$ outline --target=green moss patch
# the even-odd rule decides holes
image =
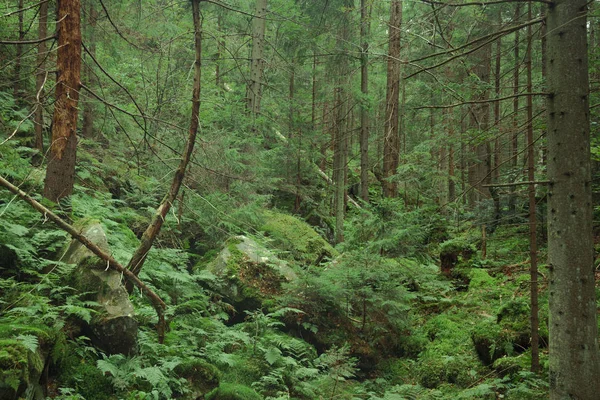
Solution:
[[[251,388],[243,385],[227,383],[223,383],[223,384],[206,395],[206,400],[261,400],[264,398]]]
[[[277,247],[288,253],[290,258],[299,262],[305,265],[317,264],[327,258],[332,258],[338,255],[337,251],[314,230],[310,225],[305,222],[300,220],[293,216],[272,211],[264,211],[265,223],[261,229],[268,237],[272,239]]]

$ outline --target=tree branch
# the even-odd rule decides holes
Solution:
[[[37,44],[51,40],[52,40],[56,39],[56,35],[52,35],[45,38],[30,40],[24,40],[20,41],[18,40],[14,41],[6,40],[0,40],[0,44],[7,45],[20,45],[33,44]]]
[[[441,1],[431,0],[419,0],[422,2],[428,4],[446,6],[454,7],[473,6],[483,6],[499,4],[508,3],[521,2],[524,0],[496,0],[481,2],[476,2],[454,3],[449,3]],[[533,0],[531,1],[552,5],[550,4],[555,4],[550,0]]]
[[[443,109],[452,108],[464,105],[475,104],[492,103],[509,99],[514,98],[528,96],[546,96],[550,93],[540,92],[534,92],[532,93],[523,93],[496,98],[489,99],[485,100],[478,100],[466,101],[449,105],[433,105],[421,106],[412,108],[413,110],[426,109]]]

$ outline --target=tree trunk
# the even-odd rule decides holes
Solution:
[[[333,133],[333,180],[335,188],[334,194],[335,236],[335,242],[339,243],[344,241],[344,226],[346,191],[346,179],[348,144],[347,116],[348,110],[348,99],[347,88],[349,77],[349,64],[347,48],[350,38],[350,22],[348,16],[353,4],[353,0],[345,0],[345,5],[341,19],[339,38],[337,42],[339,53],[337,64],[338,68],[337,73],[337,78],[335,91]]]
[[[80,0],[59,0],[57,7],[58,35],[57,66],[57,79],[55,95],[55,104],[52,127],[53,127],[49,161],[46,174],[44,190],[44,197],[55,202],[72,194],[75,175],[76,149],[77,139],[76,133],[78,114],[78,104],[80,84],[81,62],[81,40]]]
[[[335,110],[335,117],[333,131],[334,137],[333,142],[334,146],[333,163],[334,200],[334,212],[336,224],[335,235],[335,242],[340,243],[344,241],[345,196],[345,177],[347,144],[347,132],[345,132],[346,125],[345,121],[346,115],[346,100],[345,91],[341,85],[335,89],[335,100],[334,104]],[[345,75],[339,74],[343,77]]]
[[[587,0],[555,0],[548,10],[547,46],[548,122],[548,177],[551,182],[548,192],[548,257],[550,273],[549,300],[550,400],[577,399],[596,399],[600,390],[600,370],[596,300],[594,282],[590,156],[590,138],[587,39]]]
[[[512,171],[511,176],[514,174],[513,180],[517,180],[518,153],[519,105],[519,84],[520,80],[519,76],[520,62],[519,48],[520,42],[520,32],[515,30],[514,49],[513,89],[513,104],[512,127],[510,150],[509,154],[511,167]],[[509,202],[508,207],[510,216],[516,214],[516,199],[515,188],[514,186],[510,188]],[[518,23],[520,19],[521,9],[521,4],[517,1],[515,13],[515,23]]]
[[[389,181],[396,173],[399,163],[400,146],[399,117],[400,71],[401,31],[400,32],[402,17],[402,2],[399,0],[392,0],[390,9],[389,40],[387,67],[387,83],[386,108],[384,130],[384,143],[383,176],[384,180],[383,191],[385,197],[397,197],[398,191],[398,187],[397,182]]]
[[[248,83],[247,96],[247,108],[255,117],[260,111],[264,65],[264,40],[266,24],[267,0],[256,0],[256,6],[255,15],[253,21],[252,47],[251,62],[250,79]]]
[[[133,273],[137,276],[141,270],[147,255],[151,248],[156,237],[159,233],[163,223],[169,211],[177,196],[193,151],[199,124],[200,95],[201,87],[201,64],[202,28],[199,9],[201,0],[192,0],[193,14],[195,54],[194,73],[194,80],[192,98],[191,118],[188,137],[182,158],[173,178],[171,186],[169,191],[158,208],[151,222],[145,231],[142,236],[140,245],[133,255],[127,266]],[[131,290],[130,285],[127,289]]]
[[[501,102],[498,100],[494,102],[494,127],[496,128],[495,132],[493,165],[492,180],[496,184],[500,182],[501,150],[501,142],[500,137],[502,136],[501,132],[500,119],[501,118],[500,111]],[[494,75],[495,91],[495,98],[501,98],[501,71],[502,41],[500,36],[496,42],[495,67]],[[494,216],[493,227],[495,228],[499,223],[501,211],[500,197],[497,188],[491,187],[490,190],[494,203]],[[500,10],[498,12],[498,26],[502,27],[502,16]]]
[[[22,44],[16,44],[16,53],[14,69],[13,95],[15,100],[16,104],[22,103],[21,94],[21,65],[23,49]],[[18,40],[23,41],[25,37],[24,24],[24,11],[19,11],[18,14]],[[22,10],[24,4],[23,0],[17,0],[17,9]]]
[[[361,197],[365,202],[369,202],[369,159],[368,150],[370,125],[369,116],[369,110],[366,104],[369,92],[368,83],[368,58],[369,45],[367,37],[369,33],[369,25],[367,0],[361,0],[361,82],[361,92],[364,98],[362,104],[361,110],[360,153],[360,166],[361,170],[360,177]]]
[[[479,140],[480,143],[473,146],[473,151],[476,158],[469,164],[469,181],[471,192],[469,198],[469,202],[470,206],[474,206],[477,201],[490,198],[490,190],[483,185],[490,183],[491,163],[490,145],[488,140]],[[479,79],[480,86],[473,89],[478,93],[475,95],[477,100],[485,101],[489,99],[489,89],[491,62],[491,43],[474,53],[475,62],[474,73]],[[472,105],[470,109],[470,127],[480,135],[485,135],[489,127],[490,107],[488,102]]]
[[[217,19],[217,30],[219,37],[217,40],[217,50],[215,64],[215,85],[219,90],[223,90],[224,88],[221,71],[222,56],[223,48],[225,47],[225,43],[222,39],[223,35],[222,28],[223,23],[222,22],[223,18],[221,13],[219,12]]]
[[[539,372],[540,368],[539,357],[539,325],[538,284],[537,245],[536,193],[535,183],[528,184],[529,206],[529,230],[530,252],[530,271],[531,279],[530,292],[531,306],[530,310],[531,340],[531,372]],[[527,146],[528,168],[528,181],[535,182],[535,160],[533,126],[533,95],[527,95]],[[532,80],[532,45],[533,39],[532,28],[530,25],[527,29],[528,42],[526,58],[527,82],[527,89],[528,93],[532,93],[533,89]],[[531,1],[528,4],[528,18],[530,21],[532,17],[531,8]]]
[[[97,21],[97,12],[94,6],[94,1],[89,1],[88,17],[86,33],[87,39],[86,41],[88,50],[93,57],[95,57],[96,50],[95,29]],[[94,122],[94,100],[90,98],[84,103],[83,112],[83,117],[82,136],[86,138],[90,138],[94,137],[94,130],[93,126]],[[87,87],[93,88],[96,80],[91,66],[92,60],[88,57],[89,62],[86,65],[84,69],[86,84]]]
[[[47,73],[45,68],[46,50],[46,42],[44,41],[38,43],[37,52],[36,88],[36,100],[34,118],[34,130],[35,134],[34,141],[34,147],[39,151],[38,159],[42,156],[44,151],[43,144],[44,119],[43,112],[44,87],[47,76]],[[38,25],[38,38],[41,39],[45,38],[47,34],[48,2],[40,3]]]

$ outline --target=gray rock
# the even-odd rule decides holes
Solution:
[[[66,263],[78,265],[70,278],[71,285],[83,293],[89,293],[87,299],[96,301],[99,305],[96,309],[97,313],[89,324],[84,324],[84,331],[91,333],[91,338],[96,346],[110,354],[122,353],[127,354],[134,354],[137,349],[137,335],[138,325],[134,317],[134,309],[129,299],[129,295],[123,285],[120,273],[111,269],[88,249],[76,240],[72,240],[62,259]],[[109,252],[108,242],[102,226],[97,222],[88,222],[82,230],[83,235],[103,250]]]

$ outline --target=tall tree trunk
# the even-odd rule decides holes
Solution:
[[[22,57],[23,49],[22,44],[16,44],[16,53],[14,69],[13,95],[17,104],[22,103],[21,94],[21,69]],[[18,11],[18,40],[23,41],[25,37],[24,24],[24,11]],[[24,5],[23,0],[17,0],[17,6],[18,10],[22,10]]]
[[[215,63],[215,84],[218,89],[223,90],[224,86],[223,85],[221,70],[222,56],[223,49],[225,45],[224,41],[222,40],[223,34],[222,30],[223,28],[223,21],[222,23],[223,18],[221,13],[219,12],[217,19],[217,30],[219,37],[217,40],[217,51]]]
[[[520,80],[520,57],[519,53],[520,39],[520,32],[515,30],[514,49],[513,89],[513,104],[512,127],[510,150],[509,154],[511,170],[515,180],[516,180],[518,176],[517,172],[518,160],[518,144],[519,114],[519,99],[518,95],[520,90],[519,86]],[[513,185],[510,189],[509,202],[508,206],[510,215],[514,215],[516,211],[516,199],[515,188]],[[521,9],[521,3],[517,1],[514,22],[518,23],[520,19]]]
[[[94,0],[89,1],[87,28],[85,31],[87,37],[86,42],[88,44],[87,48],[91,55],[95,58],[96,50],[95,28],[97,21],[97,12],[94,6]],[[90,98],[84,103],[83,112],[83,117],[82,136],[86,138],[90,138],[94,137],[94,130],[93,126],[94,122],[94,101]],[[93,88],[95,82],[95,78],[93,70],[91,67],[92,62],[91,57],[87,57],[88,61],[84,69],[86,85]]]
[[[335,91],[334,111],[333,142],[334,147],[333,152],[333,169],[334,195],[334,212],[336,224],[335,235],[335,242],[340,243],[344,241],[345,196],[345,178],[347,146],[346,117],[347,108],[346,105],[346,94],[343,86],[345,82],[343,82],[345,75],[340,73],[341,81]]]
[[[500,100],[494,101],[494,118],[495,136],[494,145],[492,181],[496,184],[500,182],[501,150],[501,142],[500,137],[502,136],[500,122],[500,108],[501,104]],[[501,36],[496,42],[494,81],[495,85],[495,96],[497,99],[501,97],[501,78],[502,44]],[[501,212],[500,197],[497,188],[491,186],[490,190],[494,203],[494,216],[493,227],[497,226],[500,220]],[[498,12],[498,26],[502,27],[502,15],[500,9]]]
[[[369,202],[369,159],[368,150],[370,127],[369,114],[369,110],[366,104],[369,92],[368,81],[368,57],[369,47],[368,38],[370,21],[369,23],[367,0],[361,0],[361,66],[361,92],[363,96],[363,100],[361,109],[360,154],[360,166],[361,170],[360,177],[361,197],[365,202]]]
[[[44,153],[43,143],[44,118],[43,113],[44,86],[47,76],[45,65],[46,55],[46,41],[41,41],[37,47],[37,57],[36,62],[37,66],[36,73],[36,98],[34,118],[34,130],[35,134],[34,141],[34,146],[39,152],[39,158]],[[47,34],[48,2],[44,2],[40,4],[38,21],[38,38],[41,39],[45,38]]]
[[[76,149],[77,140],[76,133],[78,114],[78,104],[80,85],[81,63],[81,31],[80,0],[59,0],[57,7],[58,35],[57,66],[57,78],[55,96],[55,105],[52,124],[53,128],[49,162],[47,168],[44,190],[44,197],[55,202],[72,194],[75,175]]]
[[[540,368],[539,357],[539,325],[538,284],[537,245],[536,193],[535,183],[528,184],[529,206],[529,230],[530,252],[530,271],[531,279],[530,292],[531,306],[530,310],[531,340],[531,372],[539,372]],[[528,181],[535,182],[535,159],[533,125],[533,95],[527,95],[527,146],[528,169]],[[532,53],[533,37],[532,28],[530,25],[527,29],[528,41],[526,59],[527,81],[527,89],[528,93],[532,93],[533,89],[532,78]],[[528,18],[530,21],[532,17],[531,6],[531,1],[528,4]]]
[[[590,159],[589,90],[587,43],[587,0],[555,0],[548,9],[547,30],[547,81],[549,95],[547,99],[548,121],[548,177],[551,182],[548,192],[548,259],[550,272],[549,301],[549,326],[550,400],[577,399],[596,399],[600,390],[600,366],[598,342],[597,312],[594,275],[592,228],[592,205]]]
[[[476,158],[469,164],[469,183],[471,187],[471,192],[469,198],[469,203],[472,207],[480,200],[490,198],[490,190],[483,185],[490,183],[491,162],[491,158],[490,144],[488,140],[478,140],[481,142],[473,146],[473,151]],[[477,91],[476,97],[478,100],[485,101],[489,100],[489,90],[491,63],[491,44],[488,44],[478,51],[474,53],[475,61],[474,73],[479,79],[479,87],[473,89]],[[470,127],[481,135],[485,135],[489,127],[490,107],[488,102],[472,105],[470,111]]]
[[[399,117],[400,75],[401,28],[402,14],[402,2],[399,0],[392,0],[390,9],[389,36],[387,68],[387,83],[386,108],[384,130],[383,187],[383,192],[385,197],[396,197],[398,193],[398,187],[397,183],[389,180],[396,173],[399,163],[400,146]]]
[[[194,32],[195,59],[194,68],[194,80],[192,98],[191,117],[187,141],[183,153],[181,160],[173,178],[169,191],[158,208],[151,222],[145,231],[142,236],[140,245],[132,256],[127,266],[136,276],[140,273],[148,253],[161,229],[164,221],[172,205],[177,197],[185,175],[187,167],[191,158],[195,143],[199,124],[200,96],[201,89],[202,37],[202,22],[200,18],[200,2],[204,0],[192,0]],[[127,288],[131,290],[131,285]]]
[[[266,27],[267,0],[256,0],[256,6],[255,15],[253,19],[252,49],[251,60],[250,81],[248,82],[247,97],[247,109],[255,116],[260,113],[260,109],[262,93],[262,87],[264,68],[264,48],[265,46],[264,39]]]
[[[344,241],[344,225],[346,193],[346,180],[348,145],[347,115],[348,111],[348,97],[347,88],[349,77],[349,64],[347,48],[350,38],[350,27],[349,14],[353,4],[353,0],[345,0],[345,5],[341,19],[339,38],[337,44],[339,52],[337,63],[337,76],[335,92],[334,109],[333,144],[333,170],[334,194],[334,212],[336,224],[335,235],[335,242],[339,243]]]

